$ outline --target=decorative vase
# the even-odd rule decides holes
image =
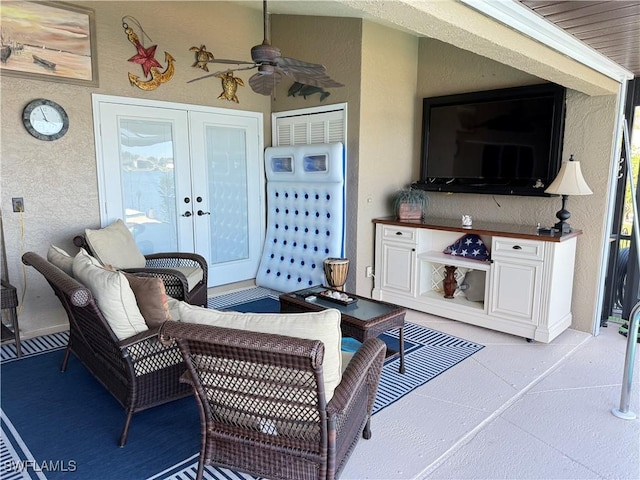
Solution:
[[[446,272],[445,277],[443,282],[444,290],[444,298],[450,299],[454,298],[454,294],[457,288],[457,282],[455,277],[456,267],[454,266],[445,266],[445,270]]]

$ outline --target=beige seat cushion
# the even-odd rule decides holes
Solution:
[[[73,263],[74,257],[70,256],[67,252],[60,248],[50,244],[47,255],[47,260],[65,272],[69,276],[73,277]]]
[[[186,278],[189,292],[199,283],[199,282],[203,280],[203,270],[199,267],[171,267],[171,270],[175,270],[181,272]]]
[[[89,256],[85,250],[81,249],[74,259],[73,264],[74,277],[91,291],[104,317],[118,339],[122,340],[147,330],[147,325],[137,305],[136,299],[127,279],[122,272],[107,270],[96,264],[96,260]]]
[[[327,402],[331,399],[334,391],[341,379],[342,371],[340,312],[334,308],[318,312],[287,314],[264,314],[221,311],[194,306],[180,301],[178,307],[179,319],[184,322],[217,326],[257,332],[283,335],[293,337],[322,341],[325,348],[325,354],[323,364],[323,370],[326,398]]]
[[[137,247],[133,236],[122,220],[118,219],[107,227],[97,230],[85,229],[85,237],[88,244],[95,257],[99,260],[102,265],[110,265],[118,269],[135,268],[141,268],[145,267],[146,261],[144,256]]]

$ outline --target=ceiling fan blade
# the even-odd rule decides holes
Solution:
[[[287,57],[281,57],[277,59],[277,67],[286,75],[300,83],[320,87],[342,87],[344,85],[332,79],[328,74],[324,65],[310,63]]]
[[[266,95],[270,95],[273,90],[283,77],[279,72],[274,72],[270,74],[257,73],[249,78],[249,83],[253,91],[259,94]]]
[[[246,64],[253,64],[256,62],[250,61],[244,61],[228,59],[213,59],[206,62],[208,63],[212,63],[231,64],[235,64],[239,65]]]
[[[253,69],[259,66],[255,64],[253,64],[249,67],[245,67],[233,69],[228,69],[219,71],[212,73],[187,81],[187,83],[190,83],[204,79],[212,77],[215,77],[220,74],[229,72],[233,72]]]
[[[288,67],[295,67],[326,70],[325,65],[311,63],[289,57],[284,57],[280,56],[275,61],[279,66]]]
[[[314,86],[322,88],[340,87],[345,85],[332,79],[325,73],[301,71],[291,69],[289,70],[281,69],[283,73],[297,82],[302,84]]]

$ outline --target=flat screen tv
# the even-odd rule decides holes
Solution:
[[[544,191],[553,180],[560,169],[564,128],[565,104],[565,88],[550,83],[537,85],[427,98],[423,98],[423,123],[420,180],[412,186],[430,191],[535,196],[547,196]]]

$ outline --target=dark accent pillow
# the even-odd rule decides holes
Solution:
[[[469,259],[485,261],[489,259],[489,253],[482,239],[476,234],[466,234],[444,249],[443,253],[454,256],[458,256]]]
[[[146,323],[149,328],[158,326],[168,320],[172,320],[167,300],[167,296],[164,284],[161,278],[152,276],[125,274],[133,291],[140,311]]]

